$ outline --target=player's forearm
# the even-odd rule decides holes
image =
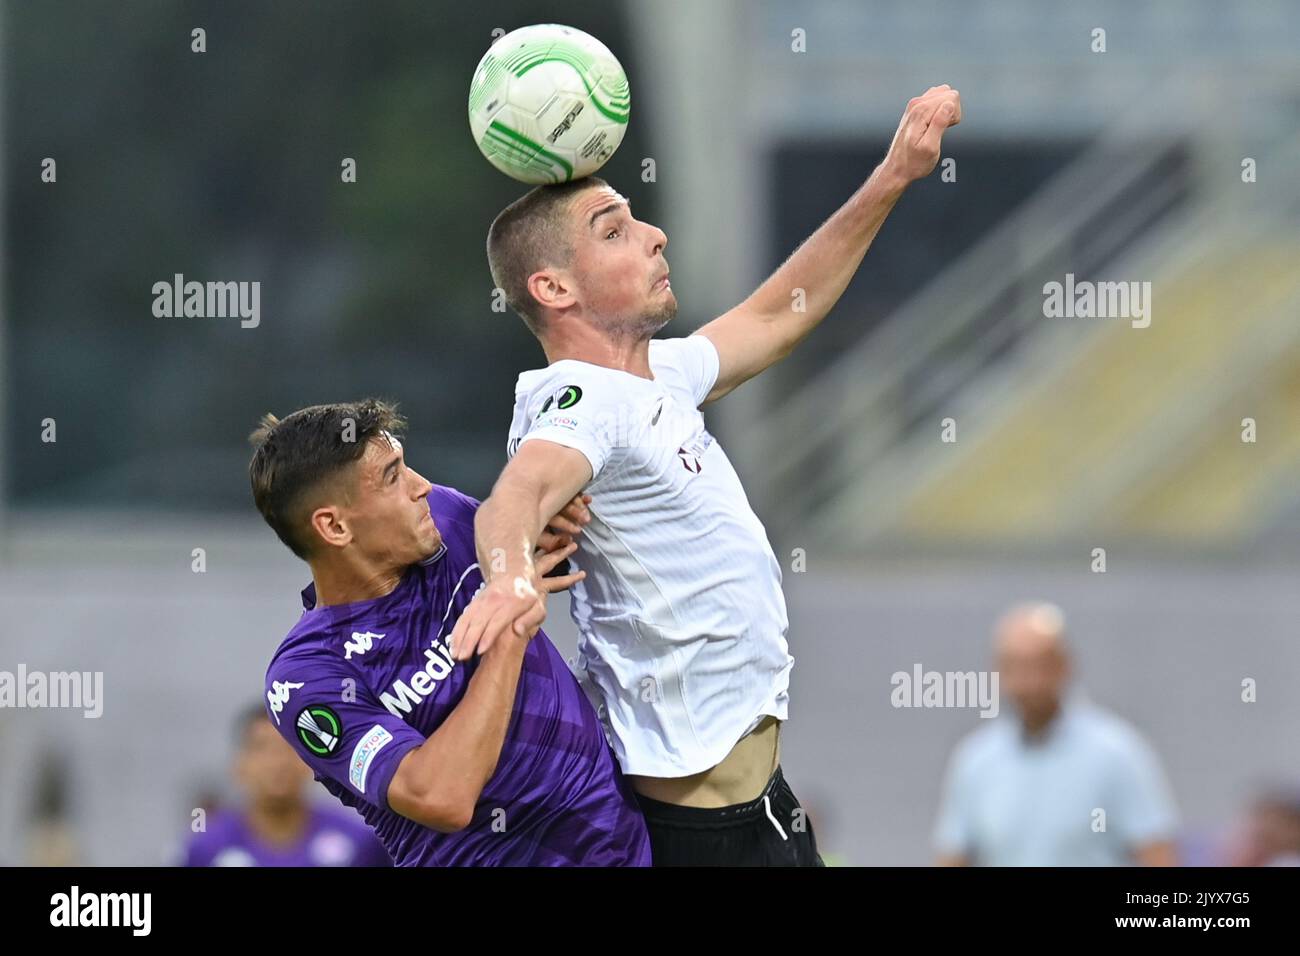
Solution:
[[[787,354],[820,323],[844,292],[887,217],[903,193],[907,181],[886,163],[882,163],[855,194],[803,243],[740,307],[761,318],[780,333],[774,337],[775,346],[781,355]]]
[[[535,567],[534,556],[540,537],[551,519],[577,493],[590,477],[590,470],[584,475],[562,473],[556,478],[538,479],[529,468],[507,468],[499,478],[490,495],[480,506],[475,515],[475,540],[482,576],[489,582],[499,576],[524,577],[530,580]]]
[[[533,557],[538,539],[545,525],[539,501],[541,494],[539,489],[503,475],[487,500],[480,505],[475,517],[475,542],[482,575],[487,582],[500,575],[530,577],[534,567]]]
[[[468,824],[484,788],[496,770],[513,710],[521,668],[527,641],[509,634],[483,655],[463,697],[440,727],[413,753],[410,778],[417,792],[439,818],[448,821],[447,830],[459,829]]]

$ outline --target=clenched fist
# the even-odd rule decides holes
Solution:
[[[924,94],[909,101],[884,162],[891,171],[906,183],[925,177],[933,170],[939,159],[941,139],[944,131],[960,122],[962,113],[960,94],[946,84],[928,89]]]

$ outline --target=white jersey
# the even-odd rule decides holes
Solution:
[[[791,658],[785,637],[788,625],[779,564],[726,454],[706,429],[698,407],[717,380],[718,352],[706,336],[650,341],[651,379],[577,360],[564,360],[519,375],[508,452],[512,458],[522,440],[543,439],[582,451],[591,464],[591,521],[580,534],[573,562],[588,575],[571,589],[571,613],[579,634],[579,669],[602,712],[614,749],[625,773],[676,778],[713,768],[765,714],[786,720]]]

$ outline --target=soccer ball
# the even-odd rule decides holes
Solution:
[[[535,184],[564,182],[590,175],[607,162],[623,139],[630,111],[629,88],[624,70],[609,49],[587,33],[559,24],[540,24],[517,29],[499,38],[481,59],[470,86],[468,109],[471,131],[481,152],[497,169],[520,181]]]

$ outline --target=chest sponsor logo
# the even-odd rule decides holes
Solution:
[[[345,644],[345,659],[350,660],[354,654],[360,656],[371,649],[375,640],[381,639],[386,635],[368,632],[353,632],[350,639]]]
[[[267,694],[268,704],[277,725],[281,722],[279,716],[289,699],[291,690],[303,688],[304,684],[300,682],[287,682],[273,681],[271,690]]]
[[[702,470],[702,458],[713,441],[713,437],[706,430],[702,430],[699,435],[690,442],[678,448],[677,454],[686,470],[694,474],[699,474]]]
[[[413,708],[437,690],[441,683],[453,670],[455,662],[446,646],[440,640],[434,639],[424,653],[426,664],[406,678],[395,681],[389,691],[380,694],[380,700],[392,715],[403,718],[410,714]]]

